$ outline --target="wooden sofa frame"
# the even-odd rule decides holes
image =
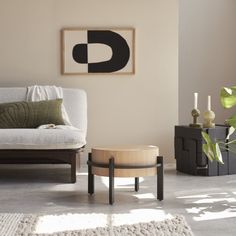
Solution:
[[[83,146],[82,148],[76,149],[52,149],[54,150],[48,149],[37,150],[31,149],[8,149],[0,150],[0,164],[70,164],[71,166],[71,183],[75,183],[76,181],[76,158],[78,153],[83,151]]]

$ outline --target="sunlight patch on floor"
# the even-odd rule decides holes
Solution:
[[[135,182],[135,178],[134,177],[132,178],[122,178],[116,177],[114,180],[114,184],[115,188],[127,188],[124,186],[130,187],[134,186]],[[103,184],[108,188],[109,188],[109,178],[107,177],[102,177],[101,179]],[[139,183],[142,183],[144,180],[144,178],[140,177],[139,179]]]
[[[161,221],[167,219],[169,219],[173,217],[171,214],[166,214],[165,211],[158,209],[132,209],[129,214],[113,214],[115,215],[114,219],[114,223],[115,225],[128,224],[132,224],[142,222],[148,222],[153,220],[156,221]]]
[[[190,208],[186,208],[186,210],[189,214],[193,214],[193,220],[198,221],[214,220],[219,219],[229,218],[236,217],[236,204],[235,192],[224,192],[216,193],[218,192],[214,192],[212,193],[205,194],[199,195],[193,195],[177,197],[179,199],[184,199],[186,200],[188,205],[192,205],[194,206]]]
[[[232,209],[228,208],[223,211],[221,211],[215,212],[205,211],[201,214],[198,214],[200,215],[192,218],[196,221],[202,221],[211,220],[220,219],[236,217],[236,214],[235,209]]]
[[[185,199],[200,198],[210,198],[211,197],[210,194],[204,194],[200,195],[192,195],[177,197],[177,198],[181,199]],[[223,193],[217,193],[217,195],[224,195],[228,193],[225,192]]]
[[[101,227],[112,226],[116,226],[126,224],[132,224],[142,222],[148,222],[153,220],[160,221],[174,217],[170,214],[165,214],[164,210],[154,209],[133,209],[129,213],[121,214],[98,214],[94,213],[90,214],[70,214],[54,215],[50,215],[40,216],[38,221],[36,225],[35,233],[52,233],[64,231],[76,230],[92,228]]]
[[[232,198],[232,197],[230,198],[211,198],[198,200],[193,202],[195,204],[211,203],[221,202],[223,201],[225,202],[232,203],[236,202],[236,198]]]
[[[199,198],[209,198],[209,196],[205,194],[206,195],[194,195],[182,196],[176,198],[178,199],[186,199]]]
[[[69,230],[78,230],[86,228],[90,228],[103,227],[107,225],[107,215],[103,214],[64,214],[60,215],[50,215],[40,216],[36,226],[35,233],[51,233]]]
[[[199,213],[204,210],[208,208],[206,207],[195,207],[191,208],[187,208],[186,211],[189,213]]]
[[[150,193],[145,193],[147,194],[136,194],[132,195],[139,199],[155,199],[156,198],[154,194]]]

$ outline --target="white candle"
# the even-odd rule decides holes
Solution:
[[[194,93],[194,109],[197,109],[198,103],[198,93]]]
[[[211,109],[211,96],[208,95],[208,99],[207,108],[209,112]]]

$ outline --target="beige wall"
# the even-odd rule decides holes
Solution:
[[[207,110],[207,95],[212,95],[212,109],[216,114],[216,123],[222,123],[229,114],[232,114],[232,110],[225,111],[220,105],[219,96],[219,91],[222,86],[231,86],[236,85],[236,29],[235,25],[236,19],[236,0],[180,0],[180,4],[179,43],[179,120],[181,124],[187,124],[191,122],[190,112],[193,107],[193,92],[199,92],[199,106],[202,113]]]
[[[0,86],[24,86],[36,84],[54,84],[65,87],[73,87],[85,89],[88,95],[88,149],[94,145],[119,144],[154,144],[159,146],[163,155],[167,158],[173,158],[173,127],[178,121],[178,0],[121,0],[117,1],[113,0],[84,0],[0,0],[0,26],[1,30],[0,43]],[[109,76],[105,75],[93,76],[61,76],[60,71],[60,29],[64,27],[125,27],[127,26],[136,28],[136,74],[131,76]]]

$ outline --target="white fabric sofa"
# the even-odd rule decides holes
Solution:
[[[62,163],[66,163],[71,165],[71,182],[76,182],[76,157],[78,152],[82,150],[86,143],[87,123],[87,97],[85,91],[78,89],[63,88],[63,103],[69,116],[72,125],[78,129],[25,129],[0,129],[0,164],[10,164],[12,163],[17,164],[26,163],[33,164],[37,163],[44,164],[53,163],[57,164]],[[8,88],[0,88],[0,103],[22,101],[26,100],[26,96],[27,88],[19,88],[12,87]]]

